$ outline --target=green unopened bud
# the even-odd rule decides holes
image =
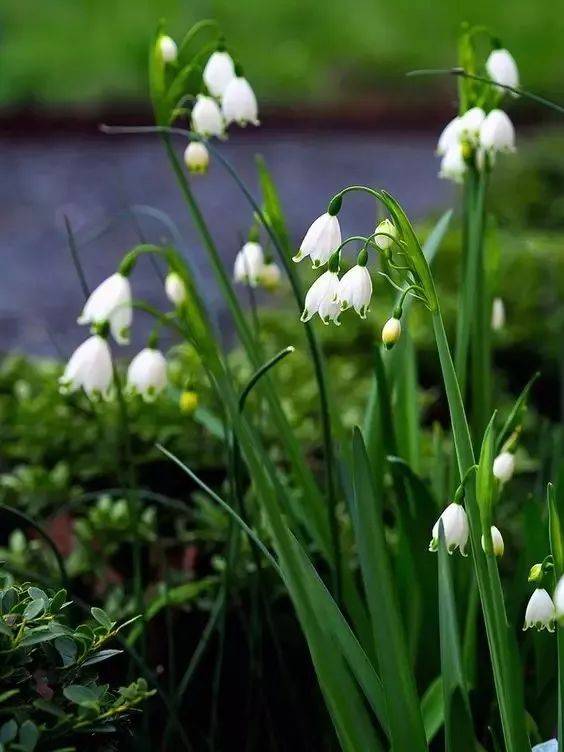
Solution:
[[[542,563],[535,563],[531,568],[529,572],[528,579],[529,582],[541,582],[543,575],[543,567]]]
[[[340,262],[340,251],[336,251],[336,252],[332,254],[329,260],[328,265],[328,269],[330,272],[337,273],[339,272]]]
[[[362,267],[366,267],[368,260],[368,252],[366,248],[363,248],[359,253],[357,257],[357,265]]]
[[[388,251],[391,247],[397,235],[397,229],[390,219],[386,218],[377,225],[374,235],[374,242],[379,249],[383,251]]]
[[[327,213],[331,216],[336,216],[339,212],[342,206],[342,195],[337,195],[329,202]]]

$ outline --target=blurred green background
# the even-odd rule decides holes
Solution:
[[[0,102],[15,106],[79,104],[145,99],[145,69],[148,41],[159,18],[167,18],[171,35],[179,37],[192,22],[208,16],[218,19],[233,50],[244,58],[247,72],[264,102],[283,103],[308,100],[317,103],[376,95],[406,83],[403,72],[416,67],[443,67],[455,63],[457,31],[462,20],[488,25],[515,55],[522,71],[525,86],[552,97],[561,93],[564,68],[561,46],[564,23],[561,3],[540,3],[529,0],[454,2],[429,2],[425,0],[356,0],[347,3],[340,0],[214,0],[41,0],[2,0],[0,7],[1,60]],[[421,81],[418,91],[451,90],[444,80]]]

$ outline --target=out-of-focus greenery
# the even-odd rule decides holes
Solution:
[[[461,21],[488,25],[497,31],[520,63],[524,84],[538,91],[558,96],[564,74],[564,62],[560,54],[561,24],[546,21],[555,14],[556,7],[522,0],[502,4],[476,0],[471,4],[414,2],[410,0],[393,2],[357,0],[352,4],[331,0],[321,3],[316,0],[274,0],[206,1],[151,0],[135,3],[130,0],[58,0],[52,3],[39,0],[3,0],[0,10],[2,73],[0,80],[0,102],[18,104],[85,102],[145,98],[147,47],[158,19],[166,17],[171,33],[179,38],[194,21],[210,16],[218,20],[233,50],[239,55],[261,98],[279,101],[305,99],[332,101],[365,94],[375,96],[388,84],[408,86],[411,93],[446,84],[442,81],[405,81],[403,72],[417,67],[444,67],[455,63],[456,51],[454,41]]]

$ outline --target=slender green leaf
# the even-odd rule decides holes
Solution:
[[[496,445],[496,454],[501,453],[503,445],[522,420],[527,407],[527,402],[530,391],[532,387],[540,376],[540,372],[536,372],[525,386],[515,403],[498,437]]]
[[[423,720],[427,742],[430,744],[444,723],[444,704],[442,679],[440,675],[429,685],[422,698],[421,703],[421,712]]]

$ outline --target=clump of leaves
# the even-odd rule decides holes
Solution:
[[[36,750],[64,750],[70,752],[83,748],[87,735],[114,733],[136,707],[151,694],[144,679],[139,679],[128,686],[115,690],[100,682],[97,675],[99,664],[119,654],[121,650],[107,647],[108,642],[135,619],[118,626],[101,608],[90,608],[91,619],[74,627],[67,615],[71,604],[64,589],[51,594],[28,583],[14,585],[6,577],[0,590],[0,746],[2,752],[32,752]]]

